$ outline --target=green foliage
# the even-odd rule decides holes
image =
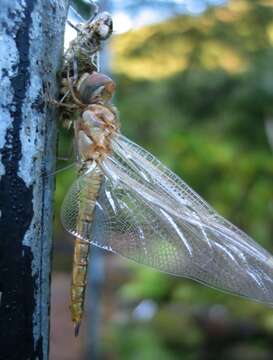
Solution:
[[[108,338],[103,348],[105,352],[109,351],[110,355],[113,348],[115,349],[115,351],[120,359],[136,360],[140,359],[147,360],[153,359],[164,360],[174,360],[178,358],[165,348],[161,338],[157,334],[157,333],[146,327],[141,324],[133,326],[129,325],[125,325],[115,328],[111,333],[111,337]],[[111,344],[111,347],[108,345]]]
[[[180,16],[166,22],[116,37],[113,43],[113,53],[117,54],[113,69],[118,85],[116,101],[120,114],[123,132],[135,141],[151,151],[177,173],[206,199],[222,214],[249,233],[272,253],[273,247],[273,157],[266,135],[264,124],[267,119],[272,117],[273,74],[272,70],[273,50],[273,10],[269,2],[233,0],[226,7],[211,9],[199,17]],[[122,358],[156,358],[171,359],[175,358],[196,359],[204,358],[249,359],[272,355],[270,344],[273,333],[273,321],[271,310],[261,305],[217,291],[183,279],[175,279],[152,270],[137,267],[136,275],[119,291],[123,301],[139,301],[144,298],[152,299],[161,305],[155,317],[143,325],[129,317],[123,326],[118,326],[122,339],[117,336],[116,341],[122,352]],[[217,326],[221,329],[212,334],[217,340],[210,339],[210,330]],[[153,357],[150,352],[151,348],[156,352]],[[232,338],[237,338],[237,346]],[[218,340],[222,345],[216,346]]]
[[[181,16],[169,21],[117,37],[114,41],[113,48],[118,53],[115,66],[118,85],[117,103],[120,113],[123,130],[127,135],[153,152],[199,192],[223,214],[245,229],[270,249],[270,242],[272,238],[272,175],[273,170],[272,153],[267,140],[264,124],[267,118],[272,117],[273,74],[271,66],[273,58],[272,8],[256,1],[232,1],[227,7],[211,9],[199,17]],[[161,78],[152,74],[143,76],[143,68],[153,69],[154,61],[156,66],[160,59]],[[179,59],[185,52],[180,53],[183,46],[188,48],[186,62],[188,66],[179,66]],[[174,75],[168,68],[168,59],[169,55],[178,66]],[[215,51],[215,56],[208,67],[207,55]],[[241,59],[231,70],[235,55]],[[230,47],[229,52],[219,51],[226,46]]]
[[[134,273],[135,275],[132,280],[122,287],[120,294],[124,299],[129,300],[140,300],[146,298],[157,300],[162,300],[169,292],[172,287],[173,278],[165,274],[160,273],[155,271],[151,271],[150,269],[146,267],[139,266]]]

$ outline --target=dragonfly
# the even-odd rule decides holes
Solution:
[[[78,168],[78,176],[66,195],[61,208],[61,220],[64,227],[75,239],[74,264],[72,277],[71,306],[72,317],[77,335],[82,318],[89,252],[91,244],[169,274],[189,278],[215,288],[273,306],[273,256],[244,232],[223,217],[176,174],[169,169],[153,155],[121,134],[117,111],[112,102],[116,85],[111,78],[98,71],[80,74],[69,90],[73,95],[70,99],[74,114],[74,129]]]
[[[93,131],[90,134],[85,126],[91,127],[88,122],[92,117],[96,119],[95,124],[100,123],[103,118],[108,123],[112,121],[107,138],[110,136],[110,132],[117,128],[115,108],[109,104],[115,85],[112,80],[105,75],[96,73],[99,69],[99,51],[101,47],[101,42],[109,38],[113,30],[112,18],[108,12],[99,12],[97,4],[93,3],[93,16],[87,21],[76,25],[68,19],[66,23],[77,32],[76,38],[71,41],[64,54],[60,94],[63,95],[59,101],[50,98],[50,103],[60,108],[59,115],[64,127],[70,128],[73,123],[76,149],[78,161],[78,174],[80,175],[87,170],[91,159],[95,160],[95,153],[99,157],[97,149],[106,151],[105,144],[100,144],[102,135]],[[75,243],[70,297],[71,301],[71,315],[75,328],[75,337],[79,334],[80,325],[83,315],[90,244],[80,237],[76,237]],[[89,207],[95,202],[101,182],[101,174],[97,171],[89,185],[85,198],[81,202],[79,212],[76,216],[78,231],[82,231],[85,225],[92,217],[93,210]],[[73,13],[73,18],[83,18],[70,6],[68,11]],[[93,141],[93,147],[90,146],[90,141]],[[89,119],[85,125],[86,116]],[[94,152],[90,158],[90,151]]]

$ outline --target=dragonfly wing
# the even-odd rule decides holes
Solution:
[[[102,248],[110,250],[138,262],[171,274],[188,277],[214,287],[259,301],[273,305],[273,259],[271,255],[243,232],[219,215],[198,195],[178,177],[142,148],[118,134],[113,140],[113,153],[100,164],[105,175],[96,204],[93,223],[85,234],[77,234],[83,238]],[[85,183],[84,176],[77,181]],[[70,205],[70,211],[75,212]],[[73,197],[78,198],[79,194]]]

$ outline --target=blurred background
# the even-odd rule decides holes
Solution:
[[[101,6],[114,14],[114,35],[104,51],[102,65],[114,78],[117,84],[115,103],[119,110],[123,134],[153,153],[200,194],[223,215],[248,233],[273,254],[273,22],[273,0],[176,0],[135,1],[107,0]],[[110,359],[140,360],[213,359],[273,359],[273,311],[265,306],[220,292],[183,278],[175,278],[125,260],[115,255],[91,248],[92,255],[85,318],[79,338],[74,339],[69,310],[69,292],[73,245],[73,239],[61,228],[59,214],[62,201],[75,176],[75,172],[72,168],[57,174],[55,224],[54,268],[52,283],[51,359]],[[72,150],[72,134],[60,128],[59,141],[59,157],[70,157]],[[70,16],[75,22],[79,16],[86,19],[90,14],[90,5],[83,1],[74,1]],[[67,163],[60,160],[57,167],[63,168]]]

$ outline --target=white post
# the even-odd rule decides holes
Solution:
[[[61,65],[64,27],[68,0],[2,0],[0,15],[0,82],[1,86],[0,109],[0,359],[48,359],[49,339],[50,274],[51,270],[52,226],[54,179],[51,175],[55,166],[56,114],[48,105],[45,94],[48,88],[52,97],[56,96],[57,90],[56,74]]]

